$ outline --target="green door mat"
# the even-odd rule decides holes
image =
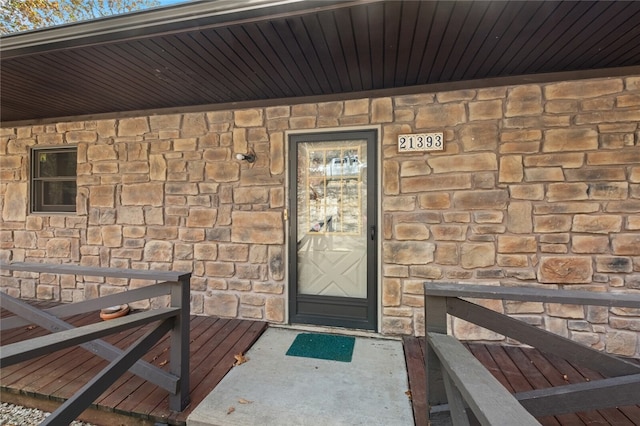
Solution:
[[[351,362],[355,340],[354,337],[312,333],[302,333],[297,335],[294,341],[286,353],[289,356],[304,357],[337,361],[346,362]]]

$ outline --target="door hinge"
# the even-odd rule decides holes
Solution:
[[[285,222],[288,221],[288,211],[286,208],[283,213],[284,217],[284,220]]]

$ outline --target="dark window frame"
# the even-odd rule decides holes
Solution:
[[[77,146],[73,145],[64,146],[48,147],[32,147],[30,151],[30,213],[76,213],[77,181]],[[41,154],[55,155],[56,154],[67,154],[72,151],[76,156],[76,168],[73,175],[64,176],[64,175],[43,176],[40,161]],[[73,183],[73,188],[76,194],[73,198],[73,202],[58,204],[47,204],[44,192],[49,183]]]

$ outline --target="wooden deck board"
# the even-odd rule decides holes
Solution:
[[[212,390],[233,366],[234,355],[246,352],[268,326],[263,322],[195,316],[191,316],[190,372],[191,404],[182,412],[176,413],[169,410],[169,393],[162,389],[127,372],[93,403],[93,408],[104,411],[110,411],[135,417],[184,426],[188,415]],[[43,400],[63,401],[71,396],[107,365],[106,361],[79,347],[73,347],[0,369],[1,387],[3,392],[28,396]],[[142,358],[154,365],[168,370],[169,336],[168,334]],[[7,344],[50,333],[39,327],[28,326],[2,332],[2,344]],[[104,340],[122,349],[127,347],[146,332],[150,326],[145,326],[107,336]],[[76,326],[100,321],[99,316],[96,312],[71,317],[64,320]],[[51,303],[36,303],[41,308],[50,307]],[[3,311],[0,316],[5,318],[8,314]]]
[[[404,341],[405,349],[405,359],[407,366],[409,386],[411,394],[412,407],[414,418],[416,425],[427,425],[426,386],[423,385],[426,381],[425,366],[425,358],[424,349],[419,339],[408,339]]]
[[[468,343],[464,344],[488,370],[510,391],[523,391],[599,379],[603,377],[600,373],[574,365],[560,358],[542,353],[535,349],[489,344]],[[640,405],[543,417],[537,419],[542,425],[557,426],[614,425],[640,425]],[[424,378],[424,362],[408,361],[424,356],[424,338],[404,337],[404,345],[411,393],[424,395],[426,384]],[[413,414],[416,426],[427,425],[425,405],[422,401],[418,407],[414,400],[414,413],[422,409],[424,413]]]

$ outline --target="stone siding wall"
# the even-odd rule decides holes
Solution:
[[[74,122],[0,129],[0,260],[76,262],[84,265],[192,271],[192,309],[193,313],[286,322],[286,250],[284,212],[286,205],[286,131],[374,125],[381,127],[382,218],[381,331],[387,334],[424,334],[422,283],[425,279],[510,285],[538,285],[548,288],[638,292],[640,285],[640,76],[517,86],[228,111]],[[631,310],[530,303],[495,302],[486,305],[592,346],[625,355],[640,355],[640,313]],[[78,187],[77,214],[28,214],[28,147],[68,144],[78,146]],[[1,290],[19,297],[76,301],[146,284],[109,279],[16,275],[2,277]],[[397,134],[443,130],[446,139],[444,152],[398,154]],[[457,334],[480,339],[500,338],[459,321],[454,324]],[[252,149],[258,156],[255,164],[235,160],[235,155]]]

